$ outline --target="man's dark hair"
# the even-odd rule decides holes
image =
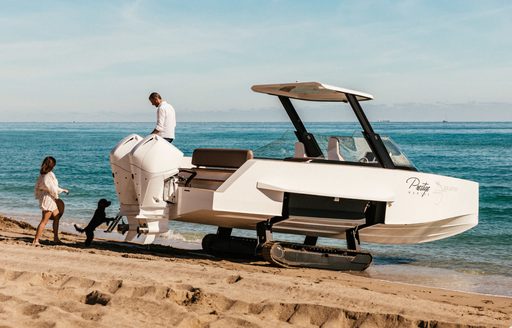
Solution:
[[[160,94],[156,92],[152,92],[149,96],[149,99],[161,99],[161,98]]]

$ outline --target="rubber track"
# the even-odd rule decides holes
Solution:
[[[219,236],[215,234],[208,234],[203,238],[202,243],[202,247],[204,251],[208,254],[218,257],[234,257],[241,258],[247,257],[249,258],[254,257],[254,250],[257,244],[257,240],[253,238],[233,236],[227,238]],[[247,248],[245,251],[240,251],[239,247]],[[238,247],[232,247],[237,245]]]
[[[277,244],[287,248],[303,251],[307,251],[322,254],[335,254],[345,256],[356,256],[357,254],[361,254],[370,256],[370,260],[372,258],[371,254],[368,252],[351,250],[332,247],[322,246],[313,246],[301,244],[286,242],[271,241],[264,243],[261,252],[262,258],[276,266],[285,268],[300,267],[305,267],[300,265],[295,266],[286,264],[279,261],[274,258],[271,253],[273,246]]]

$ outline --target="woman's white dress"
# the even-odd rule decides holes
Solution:
[[[58,180],[53,172],[50,172],[46,174],[41,174],[36,182],[34,192],[35,198],[39,200],[39,205],[42,211],[53,211],[58,208],[55,200],[59,198],[59,194],[64,190],[58,186]]]

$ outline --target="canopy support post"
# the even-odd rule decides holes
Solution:
[[[300,118],[290,100],[288,97],[278,96],[290,119],[296,130],[295,133],[298,140],[304,144],[306,155],[309,157],[323,157],[323,154],[313,134],[309,133]]]
[[[396,168],[380,136],[374,132],[372,127],[369,122],[361,106],[357,100],[355,95],[346,93],[346,97],[352,108],[360,124],[363,129],[363,134],[367,142],[378,161],[382,167],[391,169]]]

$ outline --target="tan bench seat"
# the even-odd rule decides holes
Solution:
[[[191,179],[188,179],[187,186],[197,188],[215,190],[221,185],[241,166],[248,160],[253,158],[253,154],[251,150],[233,149],[198,148],[194,150],[192,157],[192,164],[196,166],[191,169],[182,170],[181,174],[190,174]]]

